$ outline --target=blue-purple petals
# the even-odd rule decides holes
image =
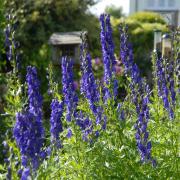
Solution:
[[[75,114],[78,101],[78,96],[77,96],[73,82],[74,82],[73,77],[73,64],[72,60],[67,58],[68,57],[62,57],[62,79],[63,89],[64,103],[66,107],[66,120],[70,123]]]
[[[51,137],[51,141],[55,146],[60,148],[61,146],[61,144],[59,136],[60,134],[63,130],[62,122],[61,120],[63,113],[64,103],[63,101],[59,102],[57,99],[53,99],[51,103],[51,111],[50,124],[51,128],[50,126]]]
[[[91,120],[90,121],[89,117],[84,116],[81,110],[77,115],[76,118],[76,123],[80,128],[82,132],[82,137],[83,141],[87,141],[86,142],[91,140],[91,137],[90,137],[93,132],[93,124]]]
[[[7,180],[11,180],[12,178],[12,168],[9,166],[8,165],[6,177]]]
[[[81,92],[88,101],[89,102],[89,106],[96,120],[96,125],[99,125],[99,123],[102,127],[103,128],[105,127],[105,123],[103,120],[103,109],[99,104],[100,99],[100,95],[97,84],[95,80],[95,79],[92,68],[91,57],[89,53],[88,47],[86,34],[84,34],[82,35],[81,54],[81,59],[80,57],[81,63],[81,71],[82,75],[81,82]],[[92,127],[90,131],[89,129],[88,132],[84,133],[86,134],[85,136],[86,138],[89,133],[90,134],[92,130]]]
[[[101,40],[102,51],[103,55],[104,71],[104,86],[105,84],[104,91],[104,100],[106,101],[111,98],[115,98],[117,95],[118,84],[116,79],[115,78],[115,65],[116,63],[114,53],[114,44],[112,38],[112,30],[110,22],[110,15],[102,14],[100,16],[101,32],[100,36]]]
[[[69,138],[71,138],[73,134],[71,128],[68,128],[66,137]]]
[[[22,176],[21,174],[21,180],[28,180],[29,177],[30,179],[30,174],[31,174],[29,166],[28,168],[26,168],[21,172]]]
[[[150,91],[144,80],[141,78],[138,66],[134,63],[132,45],[128,43],[127,27],[122,27],[121,25],[120,30],[120,42],[121,44],[120,49],[120,53],[123,64],[125,68],[125,74],[130,77],[130,88],[131,92],[132,100],[136,108],[136,111],[138,118],[135,124],[136,134],[135,136],[137,144],[137,147],[141,157],[141,161],[144,162],[153,162],[153,158],[151,156],[151,143],[148,139],[149,135],[149,133],[147,130],[147,126],[150,118],[149,111],[149,107],[148,107]]]
[[[95,79],[93,72],[92,67],[91,57],[88,51],[88,45],[86,41],[86,34],[85,34],[83,35],[82,36],[81,53],[80,59],[81,63],[81,71],[82,75],[81,82],[81,95],[82,93],[87,100],[88,100],[90,108],[94,114],[96,116],[98,112],[97,107],[98,109],[98,105],[100,98],[100,96]]]
[[[37,77],[37,72],[35,67],[28,66],[27,71],[26,80],[28,88],[28,94],[29,106],[27,110],[22,112],[18,112],[16,115],[16,122],[13,129],[13,135],[20,150],[21,156],[21,163],[24,168],[27,168],[23,171],[22,176],[22,180],[23,178],[27,174],[28,174],[25,170],[29,167],[31,166],[34,171],[38,168],[39,164],[41,149],[43,145],[44,139],[44,130],[42,122],[42,97],[40,93],[40,83]]]
[[[26,167],[31,163],[32,167],[35,169],[37,169],[38,164],[39,160],[39,154],[40,154],[43,143],[43,136],[44,134],[42,132],[42,125],[41,123],[37,121],[36,117],[31,113],[30,112],[26,112],[24,113],[17,113],[16,118],[16,123],[13,130],[13,134],[16,140],[16,142],[20,150],[21,156],[21,161],[23,166]]]
[[[176,96],[174,78],[174,64],[175,63],[171,62],[168,63],[166,59],[161,58],[160,59],[156,53],[155,56],[156,60],[155,65],[155,77],[158,93],[158,95],[162,100],[164,107],[168,113],[170,119],[174,119],[174,109],[176,101]]]
[[[125,113],[123,109],[122,108],[122,104],[120,103],[118,103],[117,110],[118,118],[120,121],[125,120]]]
[[[5,36],[5,48],[6,56],[7,68],[11,68],[6,70],[8,71],[14,68],[14,72],[16,72],[17,73],[20,69],[20,55],[19,50],[20,44],[17,40],[16,42],[15,36],[18,22],[15,20],[15,16],[8,14],[6,17],[8,25],[7,23],[7,27],[6,25],[4,32]],[[12,64],[12,68],[11,66]]]
[[[42,97],[40,93],[40,81],[38,80],[37,71],[35,67],[28,66],[27,69],[26,81],[28,86],[28,96],[29,108],[29,112],[30,112],[36,116],[38,121],[41,121],[42,119]]]

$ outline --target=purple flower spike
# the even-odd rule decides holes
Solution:
[[[116,71],[115,66],[116,62],[114,54],[114,44],[112,38],[112,30],[110,20],[110,16],[105,14],[101,14],[100,16],[101,32],[100,36],[101,38],[101,43],[103,56],[104,70],[104,82],[106,87],[104,88],[104,98],[105,102],[109,99],[113,97],[116,97],[117,95],[118,84],[116,79],[114,78],[116,73]],[[109,86],[111,84],[113,90],[113,94],[109,93],[112,91],[106,86]]]
[[[30,178],[30,168],[25,168],[22,172],[21,180],[27,180],[28,178],[29,176]]]
[[[88,47],[86,34],[84,34],[82,35],[81,54],[81,58],[80,56],[81,64],[81,71],[82,75],[81,82],[81,92],[88,101],[89,105],[90,108],[94,115],[96,119],[96,124],[100,124],[102,119],[102,115],[103,109],[98,105],[100,100],[100,95],[95,79],[93,72],[92,67],[91,57],[89,53]]]
[[[63,57],[62,60],[62,78],[63,90],[64,102],[66,106],[66,120],[69,122],[71,122],[73,116],[74,118],[76,110],[76,109],[78,101],[78,97],[75,91],[73,76],[73,64],[72,60],[67,58],[68,57]]]
[[[28,66],[27,71],[26,80],[28,88],[28,94],[29,106],[28,110],[24,112],[20,112],[16,114],[16,122],[13,129],[13,135],[20,150],[22,163],[23,166],[26,167],[30,165],[32,166],[33,170],[36,170],[38,166],[39,162],[39,158],[42,146],[43,146],[44,138],[44,130],[42,122],[42,97],[40,93],[40,83],[37,77],[37,72],[35,67]]]
[[[166,59],[161,58],[160,59],[156,53],[156,55],[155,74],[159,97],[162,99],[164,107],[168,113],[170,118],[170,119],[174,119],[174,112],[173,110],[175,106],[176,100],[176,95],[174,81],[174,63],[173,61],[169,63],[166,62]]]
[[[71,138],[73,134],[72,135],[72,131],[69,127],[66,137],[67,135],[67,138]]]
[[[51,129],[50,127],[51,137],[51,142],[57,146],[57,147],[61,147],[59,136],[60,134],[63,130],[61,119],[63,114],[64,101],[60,102],[58,100],[54,99],[53,98],[51,105],[51,114],[50,121]]]
[[[81,63],[81,71],[82,75],[81,82],[81,93],[85,96],[89,103],[90,108],[96,117],[97,113],[97,108],[98,108],[97,104],[99,103],[100,97],[99,93],[95,79],[92,68],[91,56],[90,55],[87,48],[87,44],[86,39],[83,39],[83,41],[81,45],[81,58],[80,56]],[[82,38],[87,38],[85,37],[84,37]]]
[[[149,136],[149,132],[147,132],[147,126],[150,118],[149,111],[149,107],[148,107],[150,91],[149,88],[142,78],[141,78],[139,69],[137,65],[134,62],[133,52],[132,45],[128,42],[127,27],[120,27],[120,42],[121,44],[120,49],[120,53],[123,65],[125,70],[125,74],[130,77],[130,88],[131,92],[132,100],[136,108],[136,111],[138,118],[135,125],[134,126],[136,130],[136,132],[135,136],[137,144],[137,148],[141,157],[141,161],[144,162],[150,161],[152,164],[153,160],[151,157],[151,142],[147,140]]]
[[[112,30],[110,22],[110,15],[102,14],[100,16],[101,32],[100,36],[101,40],[102,51],[103,55],[104,71],[104,81],[105,85],[104,92],[105,96],[105,101],[113,97],[115,98],[117,96],[117,92],[118,86],[117,81],[115,78],[116,71],[115,66],[116,63],[114,53],[114,44],[112,38]],[[110,89],[106,87],[110,85],[111,85],[113,90],[113,94],[110,93]]]

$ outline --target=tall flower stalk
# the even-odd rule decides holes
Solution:
[[[60,133],[63,131],[63,127],[61,119],[63,115],[64,102],[63,101],[59,102],[57,99],[53,99],[51,105],[51,113],[50,122],[51,128],[50,126],[51,137],[51,141],[55,146],[59,148],[61,147],[61,143],[59,137]]]
[[[11,15],[13,14],[8,14],[6,17],[8,23],[4,31],[5,33],[5,44],[6,58],[7,70],[8,72],[11,68],[16,74],[20,69],[20,55],[19,51],[20,43],[17,41],[16,41],[15,37],[18,21],[16,21],[15,16]]]
[[[136,111],[138,118],[135,124],[136,134],[135,136],[137,144],[137,148],[140,154],[142,163],[143,162],[152,162],[155,166],[155,162],[151,156],[151,142],[149,139],[149,133],[147,130],[147,126],[150,119],[149,108],[148,106],[149,102],[149,98],[150,92],[149,88],[141,77],[140,72],[138,66],[134,63],[132,45],[128,42],[127,27],[125,26],[126,27],[121,26],[120,29],[120,44],[121,42],[120,51],[120,55],[125,68],[125,72],[126,76],[130,77],[130,85],[132,100],[136,108]]]
[[[89,103],[90,108],[94,115],[96,119],[96,124],[101,124],[101,125],[105,123],[106,125],[106,120],[103,115],[103,110],[101,106],[99,105],[100,101],[100,95],[97,84],[95,80],[94,74],[93,74],[91,58],[89,51],[88,51],[87,34],[85,33],[86,34],[82,34],[81,54],[80,61],[81,59],[81,71],[82,75],[81,82],[81,92],[88,101]]]
[[[72,119],[75,115],[76,110],[78,101],[78,96],[77,96],[73,82],[73,64],[72,60],[67,58],[68,57],[63,57],[62,60],[62,79],[63,89],[64,103],[66,107],[66,120],[69,122],[71,122]]]
[[[86,34],[83,34],[82,36],[81,53],[80,59],[81,63],[81,71],[82,75],[81,80],[81,94],[83,94],[87,99],[89,103],[90,108],[94,114],[96,116],[98,112],[98,104],[100,100],[100,96],[95,79],[92,68],[91,57],[88,51],[88,47]]]
[[[44,130],[42,122],[42,97],[40,93],[40,83],[37,76],[37,72],[35,67],[33,67],[29,66],[28,68],[27,66],[27,71],[26,80],[28,88],[28,98],[29,104],[28,109],[23,112],[21,112],[17,113],[16,118],[16,122],[13,130],[13,134],[17,144],[20,150],[21,156],[21,162],[23,167],[25,168],[24,171],[26,171],[29,166],[33,168],[34,171],[38,168],[40,159],[41,149],[43,145],[44,137]],[[23,172],[22,171],[23,177],[25,172]]]
[[[164,108],[165,108],[169,115],[170,120],[171,119],[174,119],[174,109],[176,101],[175,83],[174,78],[174,62],[168,62],[168,60],[158,56],[156,52],[155,51],[153,55],[154,71],[154,79],[156,84],[158,95],[158,97],[160,97],[163,103]]]
[[[29,111],[37,117],[37,121],[41,122],[42,120],[42,105],[43,99],[40,93],[40,81],[38,79],[37,71],[35,67],[28,66],[27,68],[26,83],[27,81],[28,91],[28,95]]]
[[[102,14],[100,15],[101,33],[100,32],[101,43],[103,56],[104,70],[104,80],[105,88],[104,86],[105,101],[106,101],[111,98],[115,98],[117,96],[117,92],[118,84],[116,79],[115,78],[115,65],[116,63],[114,53],[114,44],[112,38],[112,30],[110,22],[110,15]]]
[[[81,110],[77,115],[76,118],[76,123],[80,128],[82,132],[82,139],[85,141],[91,141],[91,137],[90,136],[93,132],[93,124],[92,120],[89,119],[91,118],[84,116],[84,115]]]

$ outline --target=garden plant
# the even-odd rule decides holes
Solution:
[[[172,46],[171,56],[168,58],[162,56],[154,50],[151,57],[152,61],[152,81],[153,86],[149,86],[146,80],[141,74],[141,70],[134,61],[133,46],[130,42],[128,35],[128,28],[125,24],[121,24],[119,28],[119,54],[123,69],[123,75],[126,81],[122,81],[122,77],[116,75],[116,68],[117,62],[114,54],[115,48],[112,35],[112,29],[110,21],[110,16],[107,14],[102,14],[99,19],[101,28],[100,39],[102,53],[103,69],[103,79],[96,79],[94,74],[91,56],[86,32],[82,33],[81,37],[82,41],[80,49],[80,89],[75,86],[73,59],[67,56],[63,57],[59,59],[59,70],[62,74],[61,79],[62,83],[60,84],[54,79],[53,70],[53,64],[49,65],[47,78],[49,83],[46,95],[51,98],[49,118],[44,115],[43,95],[41,93],[41,83],[39,79],[41,74],[35,66],[29,65],[26,69],[26,77],[21,73],[20,48],[19,43],[16,39],[16,27],[17,29],[16,17],[9,15],[6,17],[7,21],[7,25],[5,29],[5,50],[7,63],[10,68],[4,75],[5,79],[6,93],[5,97],[6,101],[4,109],[5,112],[0,115],[2,126],[7,131],[2,136],[2,150],[4,161],[0,166],[0,179],[14,180],[18,179],[25,180],[35,179],[40,180],[52,179],[56,180],[63,179],[101,180],[112,179],[163,179],[179,179],[180,175],[179,143],[180,137],[180,77],[179,73],[180,69],[180,33],[178,29],[171,32]],[[126,93],[122,95],[118,88],[123,86]]]

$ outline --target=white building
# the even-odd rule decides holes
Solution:
[[[178,26],[180,26],[180,0],[130,0],[130,14],[132,14],[139,11],[151,11],[160,13],[165,19],[166,20],[168,24]]]

